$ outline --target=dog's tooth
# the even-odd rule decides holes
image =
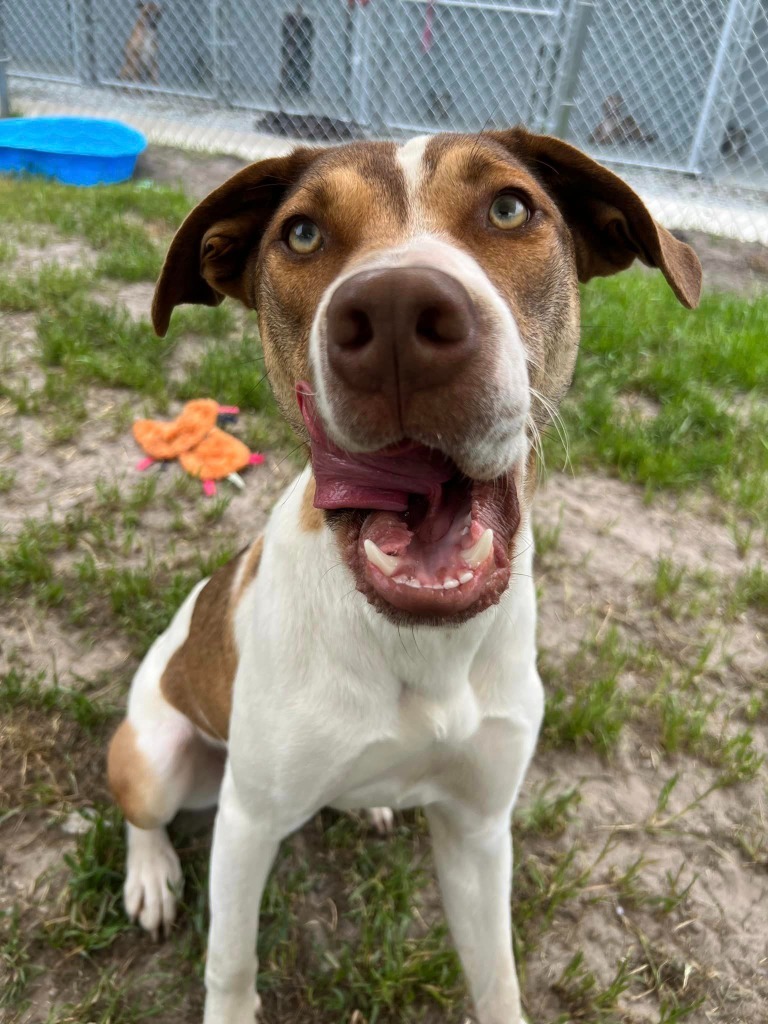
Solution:
[[[463,573],[459,578],[459,583],[463,585],[469,582],[473,579],[473,573],[470,571]]]
[[[443,589],[453,589],[459,587],[459,580],[452,578],[447,578],[443,584]]]
[[[406,585],[410,587],[420,589],[422,586],[421,582],[416,578],[410,577],[405,580]]]
[[[367,538],[364,542],[364,548],[368,561],[379,569],[385,576],[390,577],[394,574],[398,566],[398,558],[386,554],[371,540]]]
[[[466,524],[461,531],[461,536],[464,536],[468,534],[470,530],[470,526]]]
[[[487,528],[474,545],[461,553],[463,561],[472,568],[476,568],[482,564],[488,557],[491,552],[493,540],[493,529]]]

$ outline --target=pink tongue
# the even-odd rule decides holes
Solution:
[[[371,453],[357,454],[343,451],[329,439],[318,416],[309,385],[300,381],[296,388],[299,406],[311,439],[312,464],[316,483],[314,507],[325,509],[354,508],[403,512],[407,509],[409,495],[427,495],[431,505],[439,499],[442,485],[455,475],[456,469],[446,457],[434,450],[412,442]]]

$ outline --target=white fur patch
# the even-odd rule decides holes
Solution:
[[[423,160],[426,147],[432,136],[424,135],[413,138],[397,149],[397,161],[403,171],[410,200],[416,193],[423,178]]]

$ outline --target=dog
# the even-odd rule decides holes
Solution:
[[[455,109],[455,105],[451,93],[446,90],[438,90],[430,87],[427,94],[427,115],[436,124],[450,122],[454,115]]]
[[[284,111],[267,111],[254,125],[257,131],[269,134],[323,142],[339,142],[363,139],[363,130],[353,122],[321,115],[288,113]]]
[[[624,113],[624,100],[620,94],[614,94],[605,98],[602,107],[604,117],[589,137],[589,141],[597,145],[614,144],[620,145],[630,143],[650,144],[656,141],[656,135],[645,132],[631,115]]]
[[[749,144],[750,129],[741,125],[735,120],[732,119],[727,122],[722,140],[721,139],[720,150],[721,155],[727,158],[734,157],[742,157],[746,154]]]
[[[157,55],[158,47],[158,29],[162,14],[160,4],[153,2],[138,2],[138,16],[124,48],[124,62],[119,75],[121,80],[139,83],[149,83],[157,85],[159,80]]]
[[[257,311],[268,375],[282,412],[307,445],[312,461],[276,504],[263,534],[189,594],[165,633],[155,640],[132,681],[127,712],[110,745],[107,771],[112,792],[127,820],[126,912],[152,934],[171,927],[181,871],[165,828],[179,809],[218,805],[212,852],[204,1024],[250,1024],[254,1015],[257,929],[261,894],[280,842],[325,806],[341,809],[425,807],[446,912],[480,1024],[518,1024],[523,1018],[510,934],[511,813],[536,743],[544,706],[537,666],[531,506],[536,481],[534,441],[570,384],[579,341],[579,282],[625,269],[637,259],[660,270],[682,304],[696,306],[702,271],[693,250],[656,224],[640,199],[622,180],[565,142],[517,128],[472,136],[445,134],[397,143],[365,142],[324,149],[304,148],[244,168],[191,211],[171,243],[155,292],[151,316],[158,336],[165,336],[174,307],[187,303],[218,305],[226,295]]]

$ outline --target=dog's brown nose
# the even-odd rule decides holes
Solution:
[[[331,368],[346,385],[358,392],[382,392],[400,396],[447,383],[461,372],[478,348],[475,308],[463,285],[456,279],[436,269],[421,267],[403,267],[365,271],[350,277],[338,287],[329,304],[327,312],[328,356]]]

